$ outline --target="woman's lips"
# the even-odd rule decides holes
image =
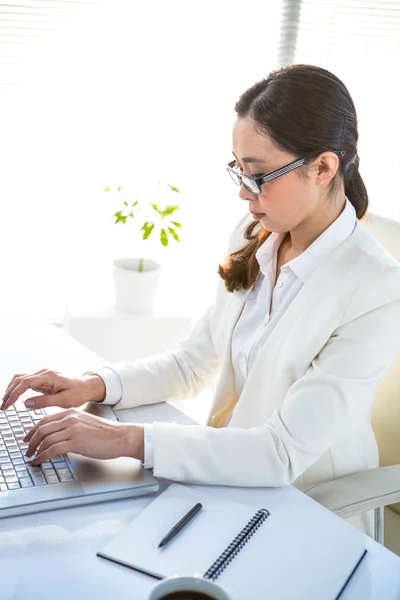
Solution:
[[[251,211],[250,211],[254,219],[258,220],[262,218],[264,215],[264,213],[255,213]]]

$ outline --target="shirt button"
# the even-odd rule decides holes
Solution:
[[[279,281],[277,285],[280,289],[283,285],[283,284],[280,280],[280,283]]]

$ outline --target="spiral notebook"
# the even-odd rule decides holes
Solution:
[[[274,600],[292,599],[293,581],[298,581],[295,600],[335,600],[365,552],[364,536],[346,523],[321,507],[308,511],[299,502],[299,512],[262,506],[257,509],[237,502],[229,502],[224,498],[179,484],[172,484],[104,547],[98,551],[97,555],[160,579],[175,574],[187,575],[197,573],[216,581],[231,595],[232,599],[245,597],[250,585],[252,599],[265,598],[265,589],[269,589]],[[164,536],[198,501],[204,506],[191,521],[164,547],[158,549],[158,544]],[[324,512],[320,528],[318,522],[320,510]],[[323,572],[323,577],[315,577],[319,571]]]
[[[97,555],[110,559],[160,579],[175,573],[186,574],[198,573],[210,579],[216,579],[228,564],[244,546],[249,539],[268,517],[269,511],[257,511],[239,504],[218,500],[207,494],[192,490],[188,487],[177,484],[172,484],[119,534],[108,543]],[[199,513],[163,548],[158,548],[159,543],[164,535],[189,511],[196,502],[201,502],[203,506]]]

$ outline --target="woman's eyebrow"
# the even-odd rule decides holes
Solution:
[[[259,158],[253,157],[243,157],[241,160],[246,163],[251,163],[268,164],[264,160]],[[237,160],[237,158],[233,151],[232,152],[232,153],[235,157]]]

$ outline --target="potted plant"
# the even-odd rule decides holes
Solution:
[[[152,311],[154,306],[154,300],[159,279],[161,264],[155,260],[141,256],[120,258],[113,261],[113,275],[116,303],[117,308],[127,312],[139,313]],[[153,240],[158,239],[162,247],[167,247],[171,238],[179,243],[180,239],[176,230],[182,227],[181,223],[173,220],[175,211],[180,208],[175,204],[167,205],[162,210],[157,203],[136,200],[130,205],[125,197],[121,209],[117,211],[111,216],[115,219],[115,223],[124,225],[129,222],[136,226],[136,233],[146,242],[152,235]],[[170,193],[179,193],[179,189],[167,183]],[[105,187],[102,192],[110,192],[111,188]],[[122,186],[117,186],[117,192],[122,192]]]

